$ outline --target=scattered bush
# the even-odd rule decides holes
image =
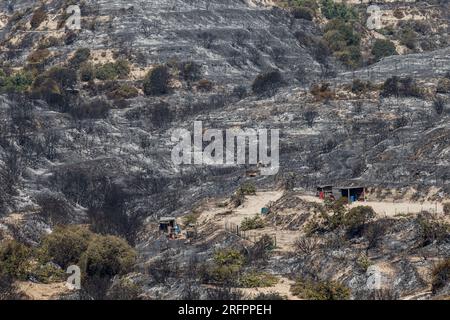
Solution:
[[[450,225],[446,223],[438,221],[433,220],[429,215],[429,214],[424,212],[420,214],[417,218],[417,222],[419,227],[420,241],[420,246],[426,246],[435,242],[440,243],[450,238]]]
[[[243,195],[255,195],[256,193],[256,189],[255,185],[249,182],[245,182],[247,183],[242,184],[239,188],[237,192]]]
[[[110,289],[108,290],[106,298],[109,300],[139,300],[142,292],[141,288],[131,280],[125,278],[121,278],[113,283]]]
[[[38,281],[42,283],[47,283],[62,282],[66,280],[67,278],[65,271],[58,266],[53,263],[48,263],[44,264],[40,264],[36,265],[32,268],[30,272],[30,276],[34,278]]]
[[[328,83],[322,83],[320,84],[313,84],[311,87],[310,91],[313,96],[319,101],[323,101],[323,100],[327,101],[331,100],[335,98],[335,92],[330,88],[330,84]]]
[[[450,280],[450,259],[446,259],[435,266],[432,271],[432,289],[433,293],[435,293],[440,289],[444,287]]]
[[[73,56],[69,61],[69,63],[73,66],[79,66],[88,60],[89,60],[91,53],[89,48],[80,48],[76,50]]]
[[[241,291],[231,287],[232,286],[228,285],[224,287],[215,288],[211,288],[207,289],[206,294],[206,300],[215,300],[228,301],[233,300],[240,301],[246,299],[245,295]]]
[[[116,61],[114,65],[115,71],[119,79],[125,79],[129,74],[131,70],[130,66],[128,61],[124,59],[120,59]]]
[[[220,283],[231,284],[236,283],[237,279],[245,260],[242,254],[238,251],[234,249],[223,249],[215,252],[214,257],[214,265],[211,270],[207,271],[207,277],[216,282]]]
[[[67,45],[72,45],[76,40],[78,36],[77,37],[77,33],[71,30],[67,32],[66,33],[64,37],[64,43]]]
[[[241,224],[241,229],[244,231],[258,229],[264,228],[265,226],[264,220],[259,216],[257,214],[255,217],[251,218],[248,217],[243,220]]]
[[[365,92],[371,90],[373,86],[371,82],[367,81],[363,81],[359,79],[354,79],[352,83],[351,91],[356,94],[360,94]]]
[[[395,9],[393,13],[393,16],[398,19],[402,19],[404,16],[404,15],[403,11],[399,9]]]
[[[263,264],[268,261],[270,251],[276,247],[276,243],[272,237],[266,234],[264,234],[253,246],[248,249],[246,257],[249,262],[253,264],[259,264],[257,263]]]
[[[450,202],[446,202],[448,203],[444,203],[443,206],[443,211],[445,215],[450,215]]]
[[[109,99],[129,99],[134,98],[138,96],[139,92],[134,86],[128,85],[124,84],[126,85],[122,85],[113,91],[108,94]]]
[[[95,77],[100,80],[113,80],[119,78],[125,78],[129,74],[130,70],[129,63],[125,60],[119,60],[114,63],[106,63],[102,65],[95,65]]]
[[[9,275],[0,273],[0,301],[11,300],[19,300],[23,297],[22,296],[18,291],[18,289],[14,282],[14,279],[10,276]]]
[[[450,79],[448,78],[443,78],[439,80],[437,86],[437,93],[440,93],[445,94],[450,93]]]
[[[355,29],[353,23],[347,22],[341,19],[334,19],[327,23],[325,27],[325,33],[323,37],[327,44],[327,47],[333,51],[335,56],[345,64],[351,67],[357,67],[360,65],[362,60],[360,44],[361,40],[359,34]]]
[[[62,41],[58,38],[51,36],[47,38],[46,38],[39,43],[38,49],[45,49],[47,48],[60,46],[62,43]]]
[[[345,3],[336,3],[332,0],[322,0],[320,4],[321,4],[321,8],[322,12],[327,19],[335,19],[337,18],[342,19],[348,21],[346,20],[356,19],[358,16],[357,12],[351,7],[346,5]]]
[[[187,62],[182,62],[178,64],[178,69],[180,77],[185,81],[190,83],[191,82],[198,81],[201,77],[201,66],[196,63],[192,61],[185,61]]]
[[[312,21],[314,16],[314,12],[312,9],[305,7],[299,6],[301,7],[295,7],[291,9],[292,14],[295,19],[302,19]]]
[[[331,281],[317,281],[307,280],[299,278],[293,286],[292,284],[291,290],[292,294],[302,299],[311,300],[346,300],[350,299],[350,289],[343,285],[337,282]]]
[[[252,85],[252,89],[255,94],[263,95],[266,94],[270,95],[274,93],[279,87],[282,83],[282,78],[281,73],[277,70],[273,70],[261,74],[256,77]]]
[[[444,111],[446,103],[445,99],[441,98],[442,97],[438,97],[433,100],[433,107],[437,115],[442,115],[442,114]]]
[[[88,82],[94,79],[95,75],[95,71],[93,65],[89,63],[83,63],[79,71],[81,81],[86,82]]]
[[[294,244],[295,252],[300,255],[303,255],[307,256],[319,248],[320,244],[320,242],[318,238],[314,237],[301,237],[296,240]]]
[[[220,266],[231,265],[235,265],[240,267],[243,266],[244,262],[244,258],[243,256],[238,250],[234,249],[223,249],[215,252],[213,258],[215,263]]]
[[[46,59],[50,56],[50,51],[47,49],[38,49],[30,54],[27,59],[28,62],[33,65],[36,65],[44,63]]]
[[[204,79],[199,81],[198,80],[197,86],[197,90],[205,92],[207,92],[211,91],[213,87],[213,83],[211,81]]]
[[[417,40],[417,35],[412,29],[408,28],[402,30],[400,36],[400,43],[410,49],[413,50],[416,48]]]
[[[246,273],[240,277],[239,282],[240,287],[247,288],[252,288],[271,287],[278,283],[278,278],[275,276],[267,273],[259,272],[248,272],[250,273]]]
[[[356,260],[356,264],[359,270],[362,272],[366,273],[368,269],[372,264],[369,257],[366,254],[362,253],[364,254],[360,254]]]
[[[186,215],[183,220],[184,224],[185,225],[187,226],[191,224],[197,224],[198,214],[194,213],[189,213],[191,214]]]
[[[350,235],[351,236],[360,235],[367,222],[375,218],[376,214],[372,207],[368,206],[360,206],[353,208],[345,215],[344,222]]]
[[[56,227],[53,232],[44,238],[41,245],[41,259],[46,259],[55,263],[65,269],[70,265],[74,264],[78,264],[82,255],[86,250],[94,235],[94,234],[84,227],[80,226],[68,226],[64,227]]]
[[[162,95],[167,93],[169,89],[168,87],[169,83],[170,74],[167,66],[163,65],[158,65],[151,69],[147,74],[144,80],[143,87],[144,93],[147,95]]]
[[[314,110],[310,109],[303,111],[303,118],[307,124],[308,126],[308,127],[312,128],[314,124],[315,120],[318,116],[320,114]]]
[[[47,14],[43,8],[41,8],[43,7],[39,8],[35,11],[34,12],[30,21],[30,26],[31,24],[32,29],[34,29],[38,28],[41,24],[43,22],[47,19]]]
[[[108,236],[96,236],[90,241],[85,251],[81,257],[81,263],[82,269],[87,277],[91,277],[95,276],[102,277],[111,278],[117,275],[122,275],[130,272],[135,262],[136,254],[133,248],[129,246],[125,240],[114,236],[106,235]]]
[[[48,104],[55,105],[60,103],[63,101],[64,97],[63,91],[56,81],[55,81],[43,75],[37,77],[33,83],[32,90],[32,96],[33,98],[45,100]]]
[[[282,296],[280,293],[276,292],[267,292],[269,293],[260,292],[252,299],[255,300],[260,300],[258,301],[267,300],[286,300],[287,298],[286,296]]]
[[[385,97],[391,96],[402,97],[422,97],[422,92],[414,80],[410,77],[405,78],[401,78],[394,76],[385,81],[382,88],[381,95]]]
[[[100,65],[96,65],[95,68],[95,77],[100,80],[113,80],[117,78],[117,74],[114,63],[105,63],[107,64]]]
[[[373,45],[371,52],[374,57],[375,61],[378,61],[385,57],[396,55],[398,54],[396,50],[395,44],[389,40],[379,39],[377,39]]]
[[[24,280],[28,272],[30,260],[30,249],[24,245],[16,241],[12,240],[13,241],[6,241],[0,245],[0,275],[5,275],[10,277],[14,279],[19,279]]]
[[[46,77],[55,81],[59,86],[62,90],[68,89],[69,88],[73,88],[77,82],[77,75],[75,70],[69,68],[57,66],[50,68],[45,74],[45,78]]]
[[[368,242],[367,249],[371,249],[376,248],[383,238],[386,233],[386,228],[382,221],[375,221],[371,223],[370,223],[365,230],[364,235]]]
[[[0,93],[17,93],[26,91],[33,82],[33,78],[31,74],[24,72],[20,72],[7,76],[0,70]]]
[[[111,108],[110,104],[106,101],[99,98],[89,102],[83,102],[79,104],[74,105],[68,112],[75,118],[80,120],[87,119],[97,119],[106,118]]]

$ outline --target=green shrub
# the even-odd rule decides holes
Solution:
[[[87,277],[102,277],[111,278],[117,275],[122,275],[131,271],[136,259],[136,254],[133,248],[123,239],[113,236],[106,235],[108,236],[97,236],[91,239],[86,250],[82,255],[81,260],[82,269]]]
[[[267,273],[259,272],[248,272],[250,273],[246,273],[240,277],[239,281],[239,285],[242,287],[247,288],[252,288],[271,287],[278,283],[278,278],[275,276]]]
[[[359,235],[366,224],[366,223],[375,218],[376,214],[372,207],[368,206],[359,206],[354,208],[353,208],[345,215],[344,222],[349,234],[352,236]]]
[[[33,77],[30,73],[24,72],[18,72],[12,75],[8,76],[7,77],[4,73],[0,73],[0,93],[12,93],[23,92],[27,90],[33,82]]]
[[[91,54],[90,49],[86,48],[80,48],[76,50],[73,56],[70,60],[69,63],[74,66],[79,66],[88,60],[89,60]]]
[[[446,259],[435,266],[432,271],[432,289],[433,293],[435,293],[440,289],[444,287],[450,280],[450,259]]]
[[[371,52],[374,57],[375,61],[378,61],[385,57],[396,55],[398,54],[396,50],[395,44],[389,40],[379,39],[377,39],[373,45]]]
[[[243,195],[255,195],[256,193],[256,189],[255,185],[249,182],[245,182],[247,183],[242,184],[239,188],[237,192]]]
[[[239,273],[240,273],[245,261],[244,256],[238,251],[234,249],[223,249],[215,252],[213,259],[214,259],[214,266],[206,270],[206,277],[216,282],[223,283],[236,283],[238,278]]]
[[[41,283],[48,283],[61,282],[67,279],[67,276],[64,270],[55,265],[51,263],[47,263],[45,264],[39,264],[34,267],[30,272],[31,276]]]
[[[241,224],[241,229],[244,231],[258,229],[264,228],[265,226],[264,220],[259,216],[257,214],[256,216],[252,218],[248,218],[248,217],[243,220]]]
[[[330,21],[329,21],[325,27],[325,32],[323,38],[327,45],[333,52],[336,57],[346,65],[354,68],[360,66],[362,61],[360,44],[361,40],[359,34],[355,29],[353,23],[345,21],[341,19],[335,19]]]
[[[291,286],[291,290],[292,294],[302,299],[311,300],[346,300],[350,299],[350,289],[340,283],[333,281],[318,281],[306,280],[300,278],[296,280],[295,284]]]
[[[243,266],[245,260],[243,255],[237,250],[235,249],[222,249],[215,252],[213,257],[215,264],[220,265],[218,266],[231,265],[235,265],[241,267]]]
[[[149,71],[144,79],[143,88],[145,95],[162,95],[167,93],[169,88],[168,89],[170,75],[167,66],[163,65],[156,65],[153,69]]]
[[[321,10],[324,15],[327,19],[335,19],[337,18],[345,20],[350,20],[358,18],[358,14],[357,13],[352,7],[348,6],[344,3],[336,3],[332,0],[322,0],[321,3]]]
[[[38,8],[33,14],[31,19],[30,22],[31,28],[34,29],[38,28],[41,24],[43,22],[47,19],[47,14],[43,8]]]
[[[129,85],[122,85],[116,89],[108,94],[108,97],[112,99],[129,99],[137,97],[139,93],[137,89],[133,86]]]
[[[0,275],[6,275],[11,277],[15,279],[25,279],[28,272],[29,267],[31,250],[24,245],[16,241],[12,240],[13,241],[7,241],[0,245]]]
[[[73,264],[78,264],[82,255],[86,250],[90,241],[93,239],[94,234],[84,227],[80,226],[69,226],[65,227],[56,227],[53,232],[45,237],[42,242],[40,247],[41,259],[43,260],[47,259],[59,265],[64,269]]]
[[[125,79],[129,74],[131,70],[128,60],[120,59],[116,61],[114,65],[117,75],[119,79]]]
[[[116,70],[115,65],[114,63],[106,63],[102,65],[96,65],[95,68],[95,76],[97,79],[105,81],[106,80],[113,80],[117,78],[117,74]]]

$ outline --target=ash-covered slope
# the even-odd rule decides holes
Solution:
[[[245,180],[245,167],[174,166],[170,158],[172,146],[171,133],[178,127],[192,130],[193,120],[204,120],[204,127],[224,130],[231,127],[281,129],[281,166],[279,176],[255,179],[263,187],[282,180],[290,173],[295,173],[295,185],[311,187],[323,183],[358,180],[367,185],[415,185],[448,187],[449,149],[448,105],[444,102],[443,112],[436,114],[431,96],[380,98],[378,89],[359,95],[342,86],[355,78],[371,80],[377,85],[394,75],[411,76],[421,81],[420,85],[433,90],[448,68],[448,48],[432,52],[386,58],[377,64],[351,73],[345,72],[330,76],[325,70],[340,70],[331,57],[322,65],[313,58],[315,37],[320,36],[320,31],[313,22],[294,18],[286,11],[241,0],[218,1],[118,1],[85,1],[82,7],[82,29],[67,41],[68,31],[50,33],[52,14],[32,33],[28,23],[38,2],[23,0],[12,4],[2,3],[2,12],[9,20],[2,34],[2,60],[11,69],[23,67],[43,40],[51,36],[65,41],[53,43],[47,48],[50,53],[42,72],[52,66],[65,64],[78,48],[90,48],[92,64],[100,64],[126,57],[131,63],[131,75],[124,79],[79,83],[71,90],[75,96],[65,108],[15,95],[2,97],[0,109],[2,124],[1,138],[2,164],[8,171],[1,201],[3,212],[43,211],[42,207],[52,199],[63,208],[70,208],[67,221],[80,221],[96,214],[108,220],[107,214],[117,213],[120,218],[108,227],[126,235],[144,218],[184,212],[196,201],[212,195],[229,193]],[[146,96],[140,90],[137,97],[117,100],[108,98],[107,89],[125,83],[141,88],[145,73],[156,64],[165,63],[172,65],[180,62],[194,62],[201,66],[201,79],[212,82],[212,89],[206,92],[197,89],[196,85],[173,76],[170,93],[158,97]],[[277,69],[283,78],[282,89],[269,98],[251,94],[251,83],[258,74],[269,69]],[[103,118],[78,119],[69,112],[75,105],[103,97],[112,107]],[[326,99],[313,96],[304,83],[330,83],[334,93]],[[64,11],[65,1],[49,1],[44,9],[59,15]],[[22,12],[13,20],[14,12]],[[307,115],[315,115],[312,123]],[[449,98],[445,92],[440,98]]]

